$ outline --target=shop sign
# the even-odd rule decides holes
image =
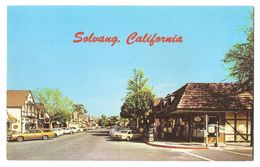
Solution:
[[[196,122],[200,122],[201,121],[201,117],[197,116],[195,117],[194,118],[195,123]]]
[[[209,126],[208,129],[208,133],[215,133],[215,127],[213,126]]]

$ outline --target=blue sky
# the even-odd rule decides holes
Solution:
[[[126,95],[127,80],[131,77],[133,68],[143,69],[149,80],[148,84],[154,87],[154,93],[158,96],[164,96],[174,91],[188,82],[228,82],[232,80],[226,80],[228,73],[224,68],[222,60],[225,54],[235,43],[245,41],[246,37],[241,28],[249,22],[249,17],[252,7],[143,7],[97,7],[93,6],[79,7],[32,7],[22,7],[8,6],[8,76],[7,81],[8,89],[34,89],[47,87],[60,89],[65,95],[71,98],[77,103],[83,103],[91,115],[118,115],[122,104],[121,99]],[[128,46],[124,42],[128,35],[136,31],[141,35],[145,33],[156,33],[163,36],[179,35],[183,37],[183,43],[179,44],[163,43],[156,43],[151,47],[146,43],[138,43]],[[81,31],[89,35],[93,32],[97,35],[118,36],[121,42],[111,47],[111,44],[103,43],[83,43],[77,44],[73,43],[75,33]]]

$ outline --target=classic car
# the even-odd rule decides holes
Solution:
[[[122,131],[114,133],[111,137],[114,139],[119,140],[126,140],[128,141],[136,139],[139,139],[144,136],[143,135],[143,134],[135,132],[137,131],[129,130],[122,130]]]
[[[80,129],[75,127],[68,127],[75,133],[79,133],[80,131]]]
[[[64,134],[64,131],[60,128],[53,128],[52,131],[57,135],[55,136],[60,136]]]
[[[32,140],[39,139],[46,140],[50,138],[52,138],[56,136],[54,132],[50,131],[46,131],[34,129],[31,129],[23,133],[13,133],[8,135],[7,138],[8,141],[16,141],[20,142],[26,140]]]
[[[75,133],[71,128],[67,127],[63,127],[62,129],[65,135],[66,134],[74,134]]]

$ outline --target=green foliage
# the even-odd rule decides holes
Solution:
[[[247,38],[246,42],[242,43],[235,44],[228,52],[225,56],[224,61],[224,63],[229,65],[228,69],[230,73],[229,72],[229,77],[232,78],[236,79],[241,85],[242,90],[253,92],[254,69],[254,36],[253,21],[253,17],[251,17],[251,21],[250,23],[246,28],[245,32],[247,36]]]
[[[34,96],[37,101],[44,104],[44,106],[50,116],[51,121],[52,120],[56,118],[58,118],[61,120],[65,121],[69,120],[71,116],[71,112],[73,111],[73,102],[70,98],[63,96],[61,92],[57,89],[44,88],[42,89],[38,89],[33,91]]]
[[[100,120],[99,118],[98,124],[102,126],[108,126],[109,122],[108,118],[103,114],[102,113]]]
[[[120,116],[123,118],[135,118],[152,108],[153,102],[153,100],[155,96],[152,91],[152,88],[151,88],[147,86],[148,78],[145,78],[143,70],[140,70],[134,69],[133,72],[134,73],[132,78],[128,80],[128,85],[127,89],[128,91],[126,97],[123,99],[125,100],[121,108],[121,111]]]
[[[109,120],[109,125],[118,125],[120,122],[120,117],[118,116],[111,116],[107,119]]]

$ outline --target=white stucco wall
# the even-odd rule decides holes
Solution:
[[[17,122],[16,123],[12,123],[12,130],[15,130],[17,132],[21,132],[21,108],[7,108],[7,113],[11,114],[13,117],[17,119]],[[18,127],[19,128],[15,129],[13,128],[16,124]]]

